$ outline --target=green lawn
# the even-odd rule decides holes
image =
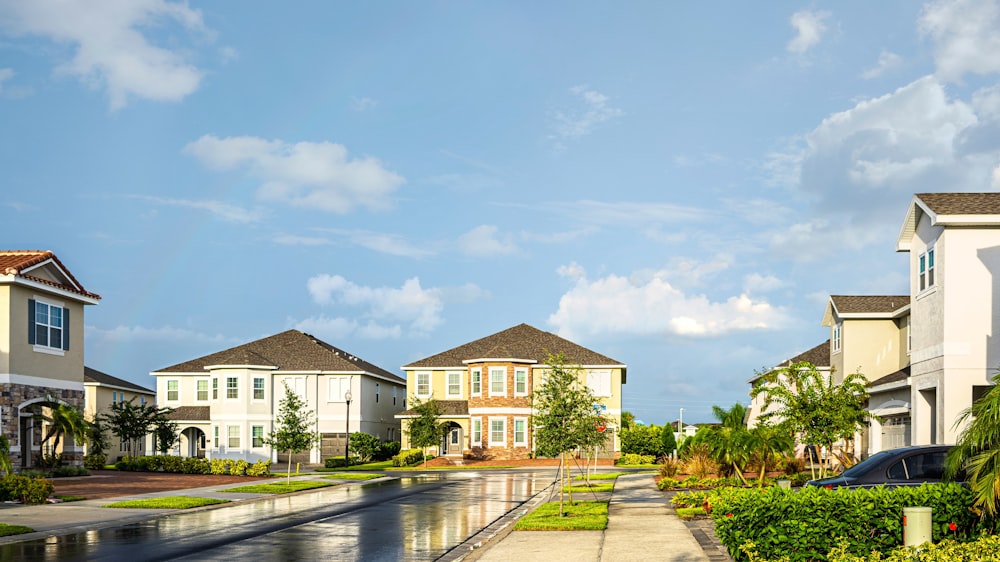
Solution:
[[[564,487],[562,492],[569,492],[571,488],[573,493],[587,493],[612,492],[614,488],[614,483],[593,483],[588,486],[587,484],[578,484],[571,486]]]
[[[514,529],[527,531],[536,530],[603,530],[607,527],[608,517],[608,501],[576,501],[571,507],[566,501],[563,505],[567,516],[561,516],[559,512],[559,502],[551,502],[543,504],[517,522]]]
[[[240,493],[275,494],[281,494],[304,490],[326,487],[334,485],[330,482],[306,481],[295,481],[288,483],[272,483],[242,486],[220,490],[221,492]]]
[[[697,516],[707,515],[703,507],[677,507],[676,510],[677,515],[682,519],[692,519]]]
[[[352,480],[369,480],[383,477],[386,476],[382,474],[360,473],[336,473],[323,477],[327,479]]]
[[[393,467],[388,470],[404,471],[433,470],[442,471],[481,470],[518,468],[514,466],[498,465],[483,466],[485,465],[461,466],[429,466],[425,468],[422,464],[406,467]]]
[[[154,509],[187,509],[191,508],[224,503],[229,503],[229,500],[180,496],[167,496],[169,497],[142,499],[140,500],[129,500],[108,504],[102,507],[111,508]]]
[[[627,473],[621,472],[612,472],[610,473],[594,473],[590,475],[589,480],[616,480],[620,476]],[[579,475],[574,478],[574,480],[585,480],[587,479],[586,475]]]
[[[348,466],[350,467],[322,468],[317,468],[315,472],[332,472],[355,471],[378,471],[392,469],[392,461],[390,460],[385,461],[373,462]]]
[[[80,501],[87,499],[85,496],[61,495],[62,496],[55,496],[55,498],[63,502],[67,502]]]
[[[6,536],[22,534],[34,532],[34,529],[25,526],[5,524],[6,523],[0,523],[0,536]]]

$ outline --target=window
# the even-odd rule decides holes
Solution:
[[[196,383],[197,390],[196,399],[199,401],[208,401],[208,386],[209,382],[206,378],[205,380],[197,380]]]
[[[179,401],[179,380],[167,380],[167,401]]]
[[[471,372],[471,394],[474,396],[481,396],[482,382],[482,376],[481,369],[473,369]]]
[[[923,291],[932,287],[935,285],[935,277],[934,273],[935,267],[935,251],[932,245],[927,251],[921,254],[918,259],[919,263],[919,270],[918,279],[919,291]]]
[[[252,426],[252,447],[256,448],[260,448],[264,447],[264,430],[263,426]]]
[[[587,386],[591,391],[595,397],[612,397],[611,378],[611,370],[589,370],[586,375],[587,381]]]
[[[482,418],[472,418],[471,447],[482,446]]]
[[[429,396],[431,392],[430,377],[430,373],[416,373],[416,394],[419,396]]]
[[[522,369],[515,369],[515,396],[527,396],[527,369]]]
[[[218,448],[220,444],[220,429],[218,425],[214,425],[213,428],[213,441],[216,448]]]
[[[489,445],[492,446],[506,446],[506,418],[490,418],[489,422],[490,426]]]
[[[219,384],[218,378],[212,378],[212,397],[213,401],[218,399]]]
[[[393,387],[393,404],[395,407],[397,400],[397,392],[398,388],[397,387]]]
[[[240,448],[240,426],[236,425],[227,426],[227,433],[228,437],[227,444],[228,447],[237,449]]]
[[[286,377],[283,381],[282,388],[286,387],[304,400],[307,400],[307,377]]]
[[[350,388],[350,377],[335,376],[328,379],[328,402],[346,402],[345,395]]]
[[[238,377],[227,377],[226,382],[226,395],[227,399],[238,399]]]
[[[145,406],[146,404],[146,400],[145,396],[141,396],[140,399],[140,404],[141,406]],[[122,399],[124,400],[124,395],[122,395]]]
[[[253,377],[253,400],[264,400],[265,396],[265,379],[261,377]]]
[[[112,394],[112,404],[118,403],[118,395],[117,391],[113,391]]]
[[[375,402],[378,403],[379,401],[380,389],[380,385],[379,383],[375,383]]]
[[[489,396],[506,396],[506,368],[502,367],[491,367],[489,370],[490,383]]]
[[[461,396],[461,373],[453,372],[447,374],[447,380],[448,384],[447,389],[447,396],[452,397]]]
[[[59,305],[34,299],[29,299],[29,328],[28,336],[29,344],[36,346],[37,351],[47,351],[56,350],[56,353],[69,349],[69,340],[68,333],[64,328],[69,322],[69,310]]]
[[[526,432],[527,418],[514,418],[514,442],[515,446],[527,446],[527,434]]]
[[[833,328],[833,332],[831,340],[831,348],[832,352],[836,353],[841,351],[842,345],[842,322],[837,321]]]

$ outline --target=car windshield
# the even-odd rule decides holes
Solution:
[[[841,476],[846,477],[851,477],[860,475],[866,472],[869,468],[871,466],[881,462],[885,457],[890,455],[892,451],[882,451],[868,458],[854,466],[844,471]]]

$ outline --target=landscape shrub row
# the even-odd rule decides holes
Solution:
[[[902,509],[909,506],[924,506],[932,508],[933,538],[936,542],[948,537],[961,541],[978,538],[984,530],[993,526],[993,521],[983,521],[969,509],[972,504],[972,493],[965,487],[955,484],[934,484],[917,487],[883,488],[851,490],[831,490],[813,487],[791,490],[778,487],[764,488],[719,488],[711,494],[709,501],[717,535],[736,560],[762,559],[749,556],[739,548],[746,543],[752,543],[754,552],[765,560],[785,559],[791,562],[827,559],[827,555],[839,546],[844,555],[868,556],[873,552],[885,553],[902,544]]]
[[[54,486],[48,479],[12,474],[0,479],[0,501],[9,501],[16,500],[26,504],[44,504],[48,498],[54,491]]]
[[[410,450],[403,451],[392,457],[392,465],[395,467],[404,467],[413,465],[423,461],[423,451],[420,449],[408,449]]]
[[[631,453],[627,453],[622,455],[616,462],[617,465],[646,465],[656,463],[656,456],[652,455],[648,455]]]
[[[117,470],[128,471],[181,473],[188,474],[212,474],[227,475],[270,476],[270,461],[260,460],[253,464],[241,459],[210,459],[164,455],[135,457],[134,459],[124,458],[118,461],[115,466]]]
[[[107,463],[107,455],[100,453],[93,454],[84,455],[83,464],[86,469],[93,470],[99,470],[104,469]]]
[[[704,490],[725,487],[744,486],[742,482],[737,478],[733,477],[721,478],[707,477],[701,478],[694,476],[689,476],[683,479],[667,478],[663,478],[656,484],[660,490],[688,489]],[[765,485],[769,485],[773,484],[773,480],[765,478]],[[754,486],[758,483],[755,479]]]

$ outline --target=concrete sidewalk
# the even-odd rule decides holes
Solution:
[[[649,474],[619,476],[610,502],[608,528],[603,531],[512,531],[497,543],[486,547],[482,552],[468,557],[479,562],[493,562],[570,559],[576,561],[610,562],[660,560],[683,562],[712,562],[725,559],[714,553],[710,556],[669,506],[666,497],[654,487]]]

